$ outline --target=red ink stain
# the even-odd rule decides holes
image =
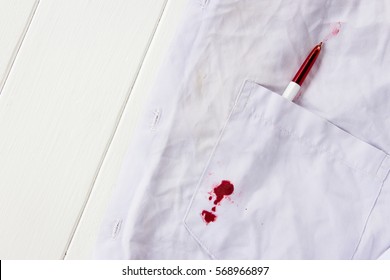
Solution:
[[[220,185],[214,188],[214,192],[216,196],[214,203],[216,205],[221,202],[222,199],[226,196],[228,196],[232,194],[234,190],[234,185],[229,182],[231,181],[223,180]]]
[[[220,206],[221,201],[225,198],[230,201],[231,201],[229,196],[234,192],[234,186],[230,181],[226,180],[222,180],[222,182],[217,186],[216,186],[210,194],[212,195],[207,198],[211,201],[214,194],[215,198],[215,199],[213,203],[215,206],[213,206],[211,210],[212,212],[216,212],[216,208],[219,204]],[[203,210],[202,215],[203,218],[206,223],[207,224],[215,221],[217,216],[209,211]]]
[[[202,216],[204,220],[206,223],[207,224],[211,222],[214,222],[216,220],[217,216],[214,214],[208,211],[204,210],[202,212]]]
[[[341,29],[341,22],[338,22],[336,23],[331,26],[331,29],[330,34],[329,32],[322,41],[323,42],[325,43],[327,41],[336,36],[337,36]]]

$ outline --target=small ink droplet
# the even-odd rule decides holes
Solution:
[[[216,196],[214,203],[216,205],[221,202],[222,199],[226,196],[228,196],[232,194],[234,190],[234,186],[230,181],[224,180],[223,180],[220,185],[214,188],[214,192]]]
[[[209,222],[214,222],[216,219],[216,215],[208,211],[204,210],[202,212],[202,216],[204,220],[206,223],[207,224],[211,223]]]

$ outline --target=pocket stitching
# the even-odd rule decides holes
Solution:
[[[279,132],[279,134],[288,136],[299,144],[307,146],[312,149],[319,154],[323,153],[327,155],[331,159],[339,162],[347,167],[353,171],[355,171],[371,177],[379,182],[384,181],[376,174],[370,174],[367,170],[353,166],[347,161],[331,152],[323,146],[317,145],[312,143],[309,138],[297,136],[294,132],[284,127],[280,126],[276,124],[272,121],[263,117],[264,116],[258,116],[258,118],[264,125],[275,128],[275,130]],[[379,168],[383,168],[381,164]],[[386,155],[383,156],[386,158]]]
[[[361,243],[361,242],[366,231],[367,225],[370,218],[380,196],[382,192],[383,187],[385,182],[383,180],[382,182],[377,195],[376,196],[375,200],[371,207],[364,224],[363,229],[359,237],[359,239],[351,259],[354,259],[360,247]]]
[[[385,180],[389,173],[390,169],[390,156],[386,154],[384,157],[384,158],[381,163],[379,169],[378,167],[377,175],[378,177],[383,178],[383,182]]]
[[[197,195],[200,188],[201,182],[202,182],[208,167],[223,136],[225,132],[226,128],[230,121],[233,114],[240,103],[242,95],[244,91],[245,87],[250,80],[244,80],[243,84],[242,84],[238,94],[234,103],[224,124],[216,142],[209,156],[202,173],[199,179],[196,187],[190,201],[184,216],[183,222],[185,227],[202,248],[209,254],[212,259],[216,258],[210,249],[198,238],[197,234],[192,231],[188,225],[186,221],[195,198]],[[256,84],[252,82],[252,86],[248,90],[247,95],[250,96]],[[244,109],[249,99],[248,97],[247,100],[240,112]]]
[[[291,130],[285,126],[281,126],[266,118],[261,114],[256,114],[256,113],[252,116],[256,117],[262,121],[264,125],[267,125],[274,128],[279,131],[281,135],[283,135],[283,131],[294,140],[300,144],[305,145],[313,149],[319,153],[327,154],[330,159],[337,161],[349,168],[353,171],[360,172],[361,174],[369,176],[378,181],[379,183],[383,181],[385,176],[390,170],[390,165],[385,167],[383,163],[387,157],[387,154],[375,147],[351,135],[350,136],[354,138],[354,141],[358,141],[379,151],[383,154],[383,158],[381,163],[376,171],[372,173],[366,169],[353,166],[352,162],[350,162],[341,157],[337,156],[337,154],[331,152],[327,149],[325,145],[317,145],[312,143],[309,137],[301,137],[297,135]],[[270,92],[274,97],[278,98],[282,98],[280,95],[259,84],[252,80],[247,79],[245,82],[248,82],[253,84],[249,93],[251,95],[254,87],[256,85]],[[298,106],[300,110],[304,110],[311,115],[316,118],[320,118],[319,116],[304,108],[292,102],[283,99],[282,102],[287,102],[292,103],[289,105]],[[320,120],[330,125],[331,125],[331,129],[339,129],[331,123],[325,119]],[[348,134],[347,132],[343,131],[343,133]],[[382,173],[381,175],[378,173]]]
[[[205,243],[198,238],[197,234],[192,231],[188,225],[185,220],[188,217],[186,216],[184,220],[184,224],[185,228],[189,231],[192,236],[196,241],[207,253],[212,259],[216,259],[216,257],[215,256],[207,245],[205,245]]]

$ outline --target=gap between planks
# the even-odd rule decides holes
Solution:
[[[10,74],[11,71],[15,61],[18,55],[22,45],[26,37],[26,35],[30,27],[37,10],[40,2],[40,0],[36,0],[28,18],[24,29],[16,45],[10,60],[3,79],[0,83],[0,96],[1,94]]]

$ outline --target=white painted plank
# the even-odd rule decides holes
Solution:
[[[62,259],[89,195],[90,191],[129,95],[166,0],[93,0],[41,0],[33,20],[0,97],[0,246],[0,259]]]
[[[177,28],[184,10],[187,1],[179,0],[169,0],[154,37],[136,82],[112,143],[99,173],[88,203],[67,253],[66,259],[91,259],[93,250],[102,219],[118,177],[122,162],[133,134],[133,130],[136,124],[141,111],[153,84],[159,67]]]
[[[33,16],[39,1],[37,0],[0,0],[0,73],[0,94],[17,54]]]

